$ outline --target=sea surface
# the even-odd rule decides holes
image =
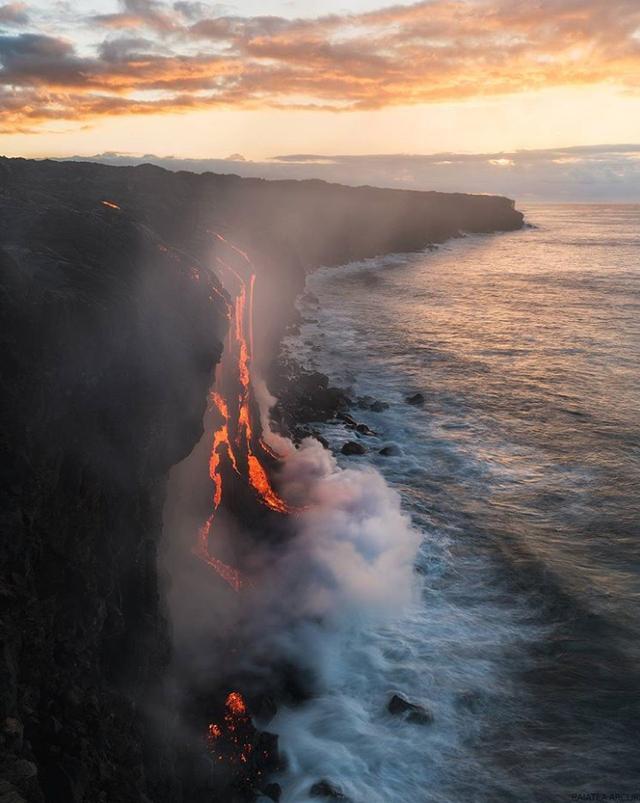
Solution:
[[[316,697],[303,707],[281,710],[274,725],[290,764],[282,779],[285,803],[304,803],[311,784],[325,777],[355,803],[434,803],[567,801],[619,794],[618,800],[640,800],[640,205],[543,205],[524,208],[530,228],[514,233],[461,237],[428,252],[385,257],[313,273],[306,286],[321,302],[301,305],[308,322],[288,346],[355,398],[369,396],[390,406],[380,413],[357,409],[353,415],[379,434],[360,438],[369,451],[364,457],[338,457],[341,466],[373,465],[398,492],[422,539],[415,570],[416,601],[389,621],[358,623],[336,638],[334,653]],[[431,725],[408,724],[386,712],[387,700],[396,692],[432,711]],[[322,430],[334,449],[355,436],[341,425],[327,424]],[[424,394],[424,405],[410,406],[404,399],[415,392]],[[377,451],[388,444],[397,448],[397,456],[380,456]]]

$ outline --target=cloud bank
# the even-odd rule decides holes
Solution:
[[[156,0],[122,0],[119,12],[70,20],[72,12],[59,5],[60,25],[72,31],[71,39],[51,35],[51,19],[43,26],[22,2],[0,6],[0,100],[0,128],[6,132],[33,130],[51,120],[87,120],[109,115],[162,113],[221,106],[248,108],[373,109],[395,105],[449,101],[557,87],[613,84],[635,94],[640,88],[640,4],[633,0],[433,0],[356,14],[331,14],[312,19],[292,19],[276,16],[241,17],[219,12],[221,8],[198,2],[160,2]],[[15,26],[28,26],[30,30],[16,33]]]
[[[368,185],[407,189],[502,194],[524,203],[531,201],[582,202],[640,202],[640,144],[620,144],[478,154],[443,153],[428,155],[386,155],[332,156],[303,154],[283,155],[267,161],[257,162],[247,160],[238,153],[228,158],[193,160],[152,155],[136,156],[127,154],[105,153],[87,159],[117,165],[129,165],[150,162],[172,170],[186,170],[197,172],[235,173],[242,176],[275,179],[303,179],[316,178],[352,185]]]

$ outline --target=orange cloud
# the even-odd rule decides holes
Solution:
[[[315,108],[342,110],[460,100],[483,95],[501,95],[550,87],[612,83],[636,92],[640,83],[640,4],[635,0],[539,0],[535,4],[512,0],[435,0],[359,14],[326,16],[314,20],[261,17],[207,16],[205,5],[181,2],[170,5],[151,0],[123,0],[123,13],[91,18],[91,25],[105,28],[105,40],[96,44],[93,56],[81,55],[74,43],[35,33],[0,37],[0,123],[5,131],[28,128],[53,119],[85,120],[106,115],[170,112],[212,106]],[[112,28],[137,28],[135,38],[113,38]]]

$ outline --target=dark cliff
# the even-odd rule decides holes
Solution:
[[[157,579],[156,556],[168,470],[190,452],[200,436],[207,393],[227,325],[225,295],[217,279],[208,270],[216,246],[210,231],[223,232],[261,256],[261,268],[278,291],[265,307],[263,326],[268,326],[272,343],[279,334],[286,310],[303,284],[305,269],[391,251],[414,250],[466,230],[476,232],[519,228],[523,219],[506,198],[344,188],[319,182],[269,182],[228,176],[173,174],[155,167],[115,168],[100,165],[0,159],[0,287],[2,310],[2,547],[0,551],[0,799],[57,802],[179,801],[181,794],[169,751],[148,720],[151,698],[160,686],[170,647]]]
[[[90,209],[103,199],[114,201],[128,214],[151,227],[168,240],[211,264],[213,231],[220,232],[251,252],[257,269],[264,272],[278,292],[261,305],[263,316],[258,322],[267,358],[280,336],[283,318],[303,286],[305,270],[322,265],[336,264],[386,253],[420,250],[430,243],[439,243],[461,232],[478,233],[520,229],[523,217],[505,197],[396,190],[367,187],[352,188],[320,181],[272,181],[243,178],[233,175],[174,173],[155,166],[117,167],[88,163],[0,159],[0,182],[6,194],[15,198],[41,198],[43,203],[62,202],[80,210]]]

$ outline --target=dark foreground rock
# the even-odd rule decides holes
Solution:
[[[174,758],[163,728],[152,728],[145,714],[160,686],[169,654],[169,640],[157,581],[156,550],[161,531],[165,480],[170,467],[186,455],[200,437],[208,389],[226,328],[226,306],[220,283],[212,276],[194,279],[195,262],[170,249],[148,228],[100,203],[81,211],[35,194],[27,184],[13,195],[5,182],[0,200],[0,337],[3,351],[1,488],[3,541],[0,551],[0,594],[2,601],[0,668],[0,722],[7,722],[0,750],[0,776],[31,801],[137,803],[150,794],[155,801],[176,800]]]
[[[352,456],[360,456],[366,454],[366,448],[361,444],[357,442],[353,441],[349,441],[342,445],[341,452],[343,455]]]
[[[407,722],[424,725],[429,724],[433,721],[433,716],[431,712],[422,706],[410,702],[400,695],[394,694],[389,701],[387,708],[390,713],[396,716],[402,716]]]
[[[398,456],[402,453],[398,446],[392,444],[383,447],[379,450],[379,454],[386,457],[393,456]]]
[[[310,797],[319,798],[323,798],[347,801],[348,799],[344,793],[336,786],[324,779],[314,784],[313,784],[309,791]]]
[[[415,406],[419,406],[424,404],[425,398],[423,394],[418,392],[409,396],[405,399],[406,403]]]

